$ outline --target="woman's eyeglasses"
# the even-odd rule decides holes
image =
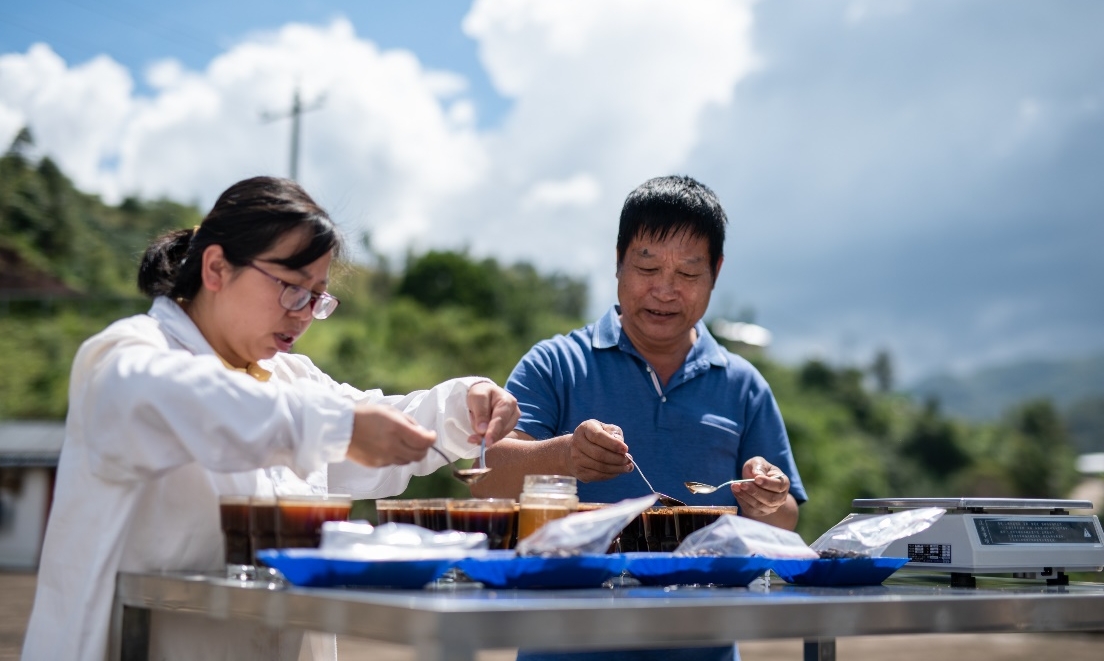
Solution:
[[[298,311],[309,305],[313,317],[320,320],[325,319],[331,315],[340,303],[339,299],[326,292],[319,294],[305,288],[287,282],[263,270],[252,263],[246,264],[284,287],[278,300],[282,307],[290,311]]]

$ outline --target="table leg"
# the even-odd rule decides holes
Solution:
[[[119,633],[118,648],[120,661],[149,661],[149,647],[151,612],[149,609],[123,606],[121,616],[121,627]]]
[[[804,653],[803,657],[804,661],[835,661],[836,657],[836,646],[834,638],[818,638],[814,639],[805,639],[804,644]]]

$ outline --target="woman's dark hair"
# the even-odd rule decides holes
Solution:
[[[719,261],[723,254],[727,217],[714,192],[706,186],[688,176],[666,176],[650,179],[630,193],[626,199],[621,213],[616,247],[618,267],[623,263],[629,244],[637,237],[647,237],[662,241],[672,235],[685,231],[691,236],[707,239],[711,269],[715,278]]]
[[[201,287],[202,252],[210,245],[220,245],[227,261],[235,266],[244,267],[290,232],[304,231],[308,240],[299,251],[287,258],[273,261],[291,269],[298,269],[333,251],[335,259],[341,255],[341,238],[327,213],[293,180],[271,177],[255,177],[238,182],[222,193],[212,209],[196,229],[176,230],[154,240],[146,250],[139,267],[138,284],[141,291],[151,297],[161,296],[189,300],[195,296]]]

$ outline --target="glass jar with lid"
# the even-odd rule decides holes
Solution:
[[[559,475],[527,475],[524,479],[523,490],[519,499],[518,541],[523,539],[534,532],[548,521],[564,517],[578,509],[577,483],[575,477]]]

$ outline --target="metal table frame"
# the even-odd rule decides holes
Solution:
[[[979,588],[948,588],[946,576],[895,576],[881,586],[850,588],[814,588],[776,583],[768,588],[666,588],[644,587],[551,591],[464,589],[410,591],[282,588],[269,584],[251,584],[194,574],[119,574],[112,624],[112,659],[147,659],[150,609],[187,613],[352,636],[415,647],[419,661],[471,661],[478,650],[521,647],[552,650],[723,645],[736,640],[804,638],[806,660],[834,660],[836,637],[897,634],[1104,631],[1104,583],[1058,586],[1013,579],[979,579]]]

